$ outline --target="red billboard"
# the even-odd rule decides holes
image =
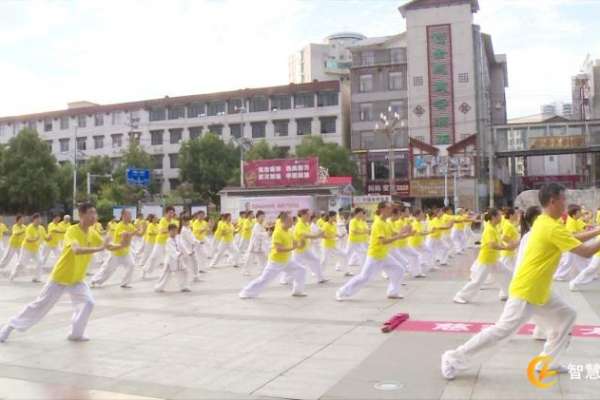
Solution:
[[[317,157],[302,159],[277,159],[248,161],[244,163],[244,178],[246,187],[262,187],[285,186],[312,185],[317,184],[319,176],[319,165]]]

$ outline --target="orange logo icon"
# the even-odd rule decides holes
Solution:
[[[527,371],[527,375],[529,380],[532,385],[538,388],[545,389],[550,387],[554,385],[558,381],[554,380],[548,382],[544,382],[544,380],[553,376],[557,374],[557,372],[548,369],[553,359],[549,356],[537,356],[532,359],[528,365]],[[535,371],[538,364],[540,364],[540,368],[539,371]]]

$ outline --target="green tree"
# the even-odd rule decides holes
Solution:
[[[51,153],[49,146],[41,139],[36,131],[31,129],[23,129],[15,137],[11,138],[2,154],[0,170],[2,177],[0,190],[3,194],[5,207],[12,212],[21,211],[29,213],[37,211],[45,211],[53,207],[58,198],[59,191],[56,181],[58,168],[56,159]]]
[[[262,140],[252,145],[252,146],[249,150],[244,153],[244,159],[250,161],[254,160],[271,159],[285,158],[289,156],[288,152],[286,148],[271,146],[269,144],[266,140]]]
[[[184,182],[192,183],[193,191],[199,194],[204,201],[211,201],[216,204],[218,203],[218,192],[229,182],[236,180],[236,171],[239,176],[239,149],[235,147],[232,143],[226,144],[217,136],[209,133],[198,139],[187,141],[180,147],[179,157],[180,179]],[[237,181],[239,185],[239,177]]]
[[[352,176],[353,180],[353,186],[360,189],[361,185],[356,163],[352,157],[352,153],[347,149],[335,143],[325,143],[321,137],[314,136],[310,136],[303,139],[300,145],[296,146],[296,156],[300,158],[315,156],[319,158],[319,165],[328,169],[330,176]]]
[[[56,182],[58,190],[58,196],[57,205],[61,206],[63,210],[67,211],[71,210],[72,206],[73,184],[73,164],[70,162],[65,162],[58,165],[56,177]]]

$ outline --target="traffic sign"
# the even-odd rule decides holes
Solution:
[[[126,175],[127,183],[131,185],[149,186],[151,177],[150,169],[143,169],[127,168]]]

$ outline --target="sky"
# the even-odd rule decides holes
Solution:
[[[0,0],[0,116],[14,115],[67,108],[67,102],[84,100],[105,104],[161,97],[284,84],[288,83],[288,56],[310,42],[321,42],[326,35],[341,31],[356,31],[368,36],[396,34],[405,30],[405,22],[397,9],[405,0],[90,0],[71,1]],[[481,9],[474,19],[484,32],[492,35],[495,52],[507,54],[509,75],[507,98],[509,117],[536,114],[544,103],[570,100],[570,77],[578,72],[587,54],[600,59],[600,0],[479,0]]]

